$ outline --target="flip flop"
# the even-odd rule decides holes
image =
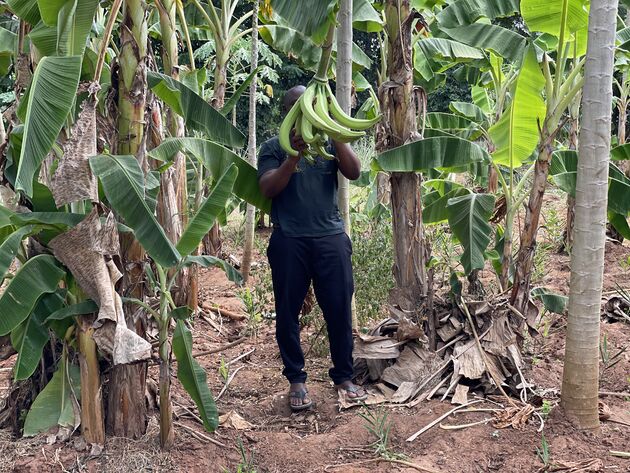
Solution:
[[[367,399],[368,395],[366,390],[360,386],[354,385],[346,387],[337,387],[338,391],[345,391],[345,396],[348,401],[352,403],[355,403],[363,401]],[[358,396],[348,396],[347,393],[351,393],[356,394],[361,390],[363,390],[364,395]]]
[[[310,408],[313,404],[312,400],[305,404],[303,401],[307,397],[308,391],[304,389],[297,391],[289,391],[289,399],[300,399],[303,403],[299,405],[294,405],[289,402],[290,407],[293,412],[297,412],[305,410]]]

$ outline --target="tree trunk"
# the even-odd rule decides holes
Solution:
[[[336,68],[336,97],[341,107],[346,113],[350,114],[352,107],[352,40],[353,36],[352,23],[353,0],[341,0],[337,19],[339,24],[336,34],[337,47]],[[350,215],[350,181],[338,171],[338,205],[343,220],[346,233],[351,239],[352,233]],[[353,328],[358,329],[358,322],[355,299],[353,294],[352,305],[352,320]]]
[[[172,187],[175,191],[175,201],[171,198],[159,200],[163,206],[163,213],[166,219],[167,226],[164,227],[170,240],[175,243],[179,240],[186,226],[188,208],[187,201],[188,193],[187,189],[186,156],[182,153],[177,153],[174,160],[174,165],[161,175],[161,188]],[[175,79],[179,80],[178,47],[176,17],[176,0],[156,0],[160,19],[160,24],[163,46],[163,52],[162,56],[165,74],[169,75]],[[189,305],[193,311],[197,308],[197,299],[196,295],[197,281],[192,279],[197,273],[189,274],[188,268],[183,268],[177,277],[174,299],[177,306]],[[167,124],[171,137],[182,137],[186,134],[183,118],[177,115],[169,108],[167,112]]]
[[[254,246],[256,211],[255,205],[247,204],[245,224],[244,247],[241,265],[241,273],[245,282],[249,280],[253,249]],[[252,166],[256,167],[256,111],[257,75],[255,75],[250,85],[249,98],[249,115],[248,132],[249,130],[248,142],[247,159]],[[253,6],[252,29],[251,71],[255,71],[258,66],[258,22],[259,0],[254,0]]]
[[[520,245],[515,267],[514,282],[511,297],[511,302],[521,313],[525,313],[529,298],[532,272],[536,247],[536,240],[539,222],[548,175],[550,162],[553,150],[549,139],[543,139],[538,158],[535,164],[533,181],[523,227],[520,237]],[[543,130],[544,136],[549,137],[548,133]]]
[[[561,249],[569,252],[572,247],[573,243],[574,219],[575,217],[575,198],[569,194],[567,197],[567,205],[566,224],[563,239],[563,246]],[[578,140],[578,117],[571,118],[571,126],[569,134],[569,149],[573,150],[577,150]]]
[[[219,110],[224,106],[227,77],[227,64],[223,59],[224,55],[221,48],[216,47],[216,59],[214,78],[214,92],[211,104],[215,109]],[[220,225],[216,222],[208,234],[204,238],[203,242],[205,253],[212,256],[220,257],[222,247]]]
[[[576,189],[576,205],[574,245],[571,260],[571,273],[567,331],[562,390],[562,404],[568,417],[576,420],[580,428],[599,431],[598,397],[599,375],[600,309],[603,280],[608,188],[608,176],[611,127],[612,79],[614,63],[614,53],[617,0],[602,0],[592,4],[589,15],[589,30],[585,72],[585,80],[582,104],[583,116],[579,144],[579,156]]]
[[[147,41],[148,36],[145,9],[146,3],[142,0],[125,0],[120,34],[121,40],[119,82],[118,154],[136,156],[142,169],[146,171],[145,142],[144,132],[146,93],[147,86],[146,75]],[[145,395],[147,368],[146,361],[134,364],[114,366],[111,372],[106,426],[110,433],[115,436],[137,438],[145,433],[147,422]],[[123,294],[143,300],[144,252],[140,245],[133,237],[121,236],[121,247],[125,269],[122,285]],[[142,316],[134,320],[135,307],[126,305],[125,310],[128,326],[144,337],[146,321]]]
[[[86,443],[103,445],[105,441],[105,433],[101,379],[96,345],[92,336],[94,329],[91,327],[93,320],[87,317],[80,317],[78,324],[79,361],[81,377],[81,431]]]
[[[388,40],[387,48],[387,80],[379,88],[379,97],[384,117],[377,128],[377,150],[381,152],[418,139],[413,87],[413,73],[411,39],[411,26],[415,17],[410,9],[409,0],[387,0],[385,4],[386,28]],[[427,294],[427,279],[426,264],[428,252],[422,224],[421,177],[418,173],[395,173],[390,176],[394,243],[394,272],[396,287],[391,295],[392,301],[407,310],[417,310]]]

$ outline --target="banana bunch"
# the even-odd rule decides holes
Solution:
[[[374,125],[381,119],[380,115],[372,119],[360,119],[354,118],[345,113],[337,101],[327,81],[321,81],[315,78],[308,86],[303,94],[293,106],[282,123],[279,132],[279,142],[284,151],[291,156],[298,156],[299,152],[292,148],[290,138],[291,132],[294,128],[296,135],[301,137],[309,147],[302,155],[309,163],[313,164],[315,156],[320,156],[325,159],[334,159],[334,156],[326,151],[326,147],[329,137],[338,142],[349,143],[365,135],[365,131]]]

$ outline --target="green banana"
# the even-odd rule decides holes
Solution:
[[[327,160],[332,160],[336,159],[335,156],[327,152],[324,145],[320,143],[317,143],[314,147],[315,151],[319,154],[318,155]]]
[[[313,81],[307,88],[299,101],[303,115],[311,123],[313,127],[330,135],[333,139],[342,138],[336,125],[334,127],[327,124],[314,110],[313,104],[317,87],[317,83]]]
[[[279,144],[285,152],[291,156],[298,156],[299,152],[291,147],[290,134],[297,120],[301,115],[300,101],[297,101],[290,110],[280,126],[279,135]]]
[[[329,85],[327,83],[325,87],[328,100],[328,107],[331,115],[339,124],[348,128],[358,130],[366,130],[373,126],[380,121],[381,116],[379,115],[373,119],[360,119],[354,118],[347,114],[346,114],[337,101]]]
[[[315,135],[313,133],[313,126],[311,122],[302,115],[302,121],[301,119],[300,129],[301,135],[305,143],[309,144],[313,143],[315,139]]]
[[[361,131],[354,131],[337,123],[330,117],[328,109],[328,101],[323,83],[317,88],[316,99],[314,106],[314,110],[317,115],[326,125],[335,131],[332,133],[328,133],[334,140],[344,142],[350,142],[365,135],[365,133]]]

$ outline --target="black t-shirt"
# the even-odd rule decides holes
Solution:
[[[337,201],[338,182],[337,177],[338,165],[336,160],[326,160],[318,156],[315,160],[315,164],[311,165],[302,157],[298,163],[296,171],[290,179],[285,189],[272,199],[271,221],[274,225],[279,226],[285,235],[291,237],[318,237],[338,234],[344,232],[344,224],[339,211]],[[288,157],[279,144],[279,139],[275,137],[262,144],[258,158],[258,179],[268,171],[278,168]],[[329,151],[334,155],[334,145]]]

